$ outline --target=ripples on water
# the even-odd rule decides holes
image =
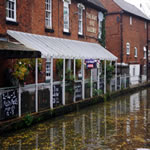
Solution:
[[[105,150],[118,150],[122,149],[133,150],[139,148],[150,148],[150,89],[139,92],[131,95],[120,97],[109,102],[102,104],[95,105],[79,111],[80,112],[73,113],[53,119],[37,125],[28,129],[19,131],[5,137],[0,137],[0,149],[21,150],[26,150],[33,149],[40,150],[38,149],[49,150]]]

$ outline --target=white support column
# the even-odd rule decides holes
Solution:
[[[51,64],[51,68],[49,69],[51,69],[51,73],[50,86],[50,108],[53,109],[53,57],[51,57],[51,62],[50,60]]]
[[[104,94],[106,94],[106,83],[107,85],[106,80],[106,60],[104,60]]]
[[[101,89],[100,88],[100,75],[99,77],[100,72],[100,68],[98,68],[97,81],[97,90]]]
[[[117,91],[117,60],[115,63],[115,91]]]
[[[90,96],[93,97],[93,70],[91,68],[91,87],[90,92]]]
[[[37,113],[38,111],[38,58],[36,58],[35,63],[35,91],[36,89],[35,94],[35,109]]]
[[[85,99],[85,73],[84,64],[84,60],[82,60],[82,99]]]
[[[126,77],[126,73],[124,77],[125,79],[124,80],[125,84],[125,88],[127,88],[127,86],[126,81],[127,83]]]
[[[74,70],[73,72],[74,76],[74,81],[76,81],[76,59],[74,59],[74,68],[73,66]],[[74,100],[73,98],[74,104],[76,102],[75,91],[74,92]],[[75,89],[75,86],[74,87]]]
[[[19,83],[18,96],[18,116],[21,117],[21,87]]]
[[[62,93],[62,102],[64,106],[65,104],[65,57],[63,60],[63,80]]]

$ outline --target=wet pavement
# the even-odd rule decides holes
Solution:
[[[34,126],[28,129],[21,130],[10,134],[5,135],[4,137],[0,137],[0,150],[6,149],[13,150],[28,150],[32,149],[41,150],[121,150],[134,150],[142,148],[150,149],[150,89],[146,89],[138,92],[131,95],[122,96],[105,103],[99,104],[80,110],[77,112],[73,113],[50,120]]]

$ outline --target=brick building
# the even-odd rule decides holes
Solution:
[[[8,30],[34,34],[39,35],[44,35],[52,37],[56,37],[74,40],[84,41],[88,42],[99,43],[99,40],[103,41],[102,36],[102,25],[104,14],[106,10],[101,3],[97,0],[48,0],[38,1],[32,0],[34,1],[30,2],[26,0],[21,1],[17,0],[0,0],[0,38],[6,38],[6,40],[18,42],[16,39],[6,33]],[[5,79],[3,72],[5,71],[4,69],[16,63],[12,60],[0,61],[0,65],[4,67],[1,70],[1,76],[2,74],[1,80]],[[47,71],[44,66],[44,74]],[[46,65],[44,62],[43,64],[45,67]],[[43,81],[46,79],[42,79],[42,83]]]
[[[145,78],[146,72],[146,47],[148,44],[148,30],[150,25],[149,24],[149,18],[140,11],[139,9],[123,0],[100,0],[104,6],[108,11],[106,17],[106,48],[110,50],[113,54],[119,58],[118,63],[119,68],[118,71],[119,74],[130,74],[130,76],[133,76],[133,82],[138,79],[139,76],[142,75],[141,77]],[[150,34],[149,37],[150,39]]]

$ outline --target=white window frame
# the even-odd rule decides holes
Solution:
[[[8,21],[13,21],[13,22],[16,22],[16,0],[6,0],[6,20],[8,20]],[[7,14],[9,14],[9,12],[14,13],[14,18],[12,18],[12,16],[11,17],[7,16]],[[10,2],[10,6],[13,6],[13,5],[11,5],[11,3],[14,3],[14,7],[13,8],[9,8],[9,2]],[[12,15],[12,14],[11,15]]]
[[[137,59],[138,55],[138,50],[136,46],[134,49],[134,57],[136,57]]]
[[[45,0],[45,27],[48,28],[52,29],[52,0]],[[48,12],[49,16],[47,17],[46,15]],[[47,1],[48,1],[48,2],[47,3]]]
[[[46,61],[46,81],[50,81],[51,77],[51,63],[50,59],[47,58]]]
[[[64,32],[69,32],[69,4],[71,4],[71,0],[63,0],[64,3],[63,8],[63,15],[64,27],[63,28]],[[66,17],[64,14],[66,8],[67,15],[66,13]],[[65,19],[67,23],[66,25],[65,23]]]
[[[145,29],[147,29],[147,22],[145,20]]]
[[[147,55],[146,52],[146,47],[143,48],[144,54],[144,58],[145,60]]]
[[[79,35],[83,35],[83,11],[85,8],[85,6],[83,4],[79,3],[77,4],[78,10],[78,33]],[[79,30],[80,28],[81,30],[82,31]],[[81,15],[80,13],[81,11]],[[81,17],[80,18],[80,16],[81,16]],[[81,25],[81,26],[80,27],[80,25]]]
[[[133,23],[133,19],[131,15],[130,17],[130,25],[134,24]]]
[[[104,16],[102,12],[98,12],[98,39],[99,39],[103,38],[101,37],[102,35],[102,22],[104,18]]]
[[[129,55],[130,55],[130,43],[128,41],[126,44],[126,54]]]

